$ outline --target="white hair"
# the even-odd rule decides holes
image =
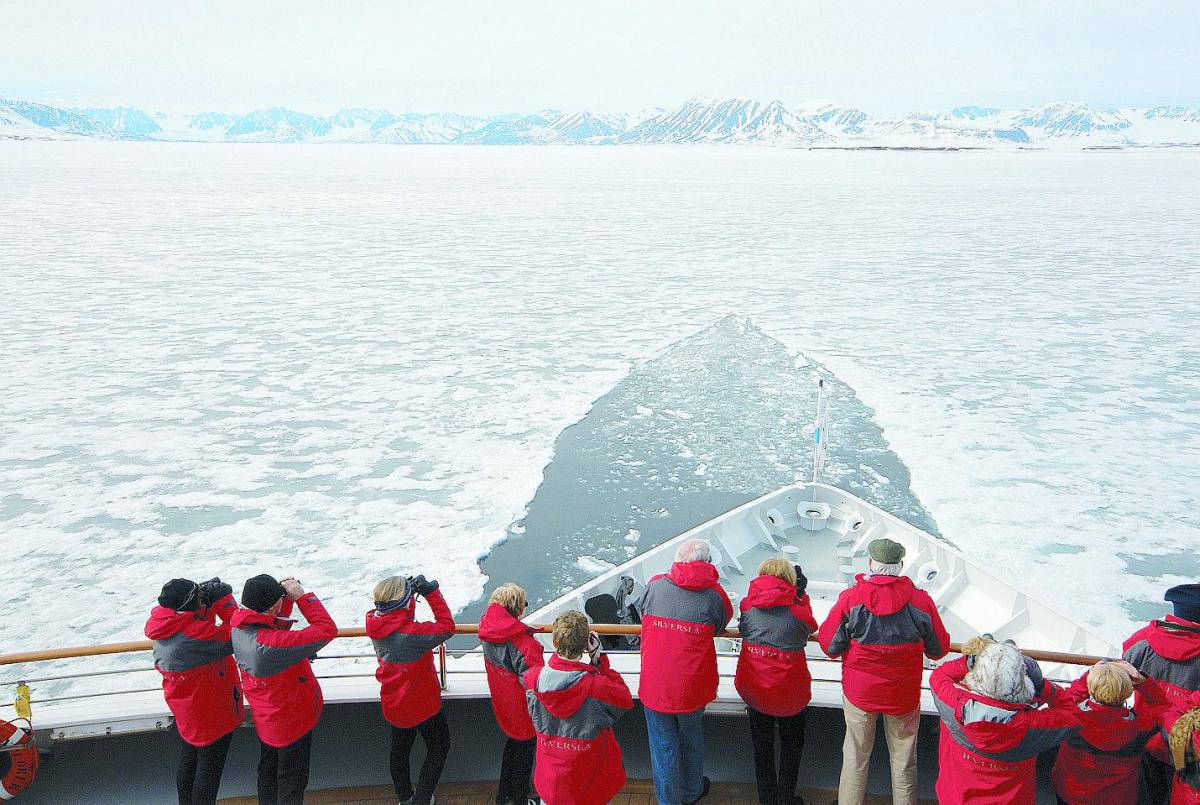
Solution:
[[[707,541],[700,539],[692,539],[680,545],[675,554],[675,561],[680,562],[691,562],[695,561],[712,562],[712,557],[710,546]]]
[[[963,682],[973,692],[1006,702],[1022,704],[1031,702],[1034,697],[1034,688],[1026,673],[1024,659],[1017,648],[1006,643],[990,643],[976,656],[972,670],[965,677]]]
[[[869,575],[896,576],[901,575],[904,563],[902,561],[895,563],[881,563],[869,557],[868,562]]]

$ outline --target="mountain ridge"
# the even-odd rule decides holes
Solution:
[[[87,139],[235,142],[511,145],[545,144],[628,145],[632,144],[733,145],[817,148],[963,148],[1200,146],[1200,107],[1173,105],[1100,110],[1081,102],[1054,102],[1013,110],[969,104],[941,112],[917,112],[897,118],[872,117],[859,108],[822,100],[790,107],[776,99],[766,101],[747,97],[695,97],[676,107],[633,114],[617,114],[588,110],[545,110],[536,113],[477,116],[452,113],[394,113],[382,108],[346,107],[326,117],[279,106],[259,109],[243,114],[215,111],[173,116],[126,106],[66,108],[0,97],[0,139]]]

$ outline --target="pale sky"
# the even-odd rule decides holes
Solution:
[[[695,95],[739,95],[794,104],[823,97],[885,115],[974,103],[1012,108],[1059,100],[1082,101],[1101,108],[1131,105],[1200,104],[1200,3],[1195,0],[986,0],[862,0],[596,1],[551,0],[388,2],[86,0],[75,2],[0,0],[0,95],[70,105],[134,105],[162,111],[245,111],[277,104],[322,114],[347,106],[383,106],[395,111],[525,112],[544,108],[625,111],[677,104]]]

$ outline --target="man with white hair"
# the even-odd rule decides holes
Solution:
[[[930,597],[902,574],[905,546],[889,539],[876,539],[868,545],[868,574],[857,575],[855,584],[842,592],[818,633],[818,642],[829,657],[843,657],[842,682],[846,730],[838,800],[839,805],[860,805],[864,801],[869,764],[877,722],[882,715],[890,759],[893,802],[897,805],[914,805],[916,798],[916,754],[923,655],[935,660],[949,651],[950,638]]]
[[[692,539],[679,547],[669,573],[652,577],[637,604],[642,626],[639,696],[644,706],[657,802],[663,805],[691,805],[706,796],[711,782],[703,774],[704,748],[701,720],[704,706],[716,698],[718,677],[714,637],[726,628],[734,613],[730,601],[720,586],[708,542]]]

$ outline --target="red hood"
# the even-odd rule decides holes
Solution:
[[[871,575],[860,574],[856,577],[863,600],[869,610],[876,615],[889,615],[899,611],[912,600],[915,587],[909,577],[901,576]]]
[[[152,611],[145,625],[144,632],[147,638],[154,640],[161,640],[183,631],[188,625],[196,620],[197,613],[190,611],[178,612],[162,606],[155,606]]]
[[[260,613],[244,607],[239,607],[232,616],[230,625],[234,628],[240,628],[244,626],[248,626],[259,625],[271,627],[275,626],[276,617],[269,613]]]
[[[508,642],[521,633],[532,633],[532,629],[515,617],[502,605],[493,603],[489,606],[480,620],[478,634],[480,639],[492,643],[499,643]]]
[[[740,602],[740,610],[744,612],[752,608],[767,608],[783,606],[789,606],[798,602],[797,590],[795,586],[780,578],[768,575],[759,575],[751,581],[746,595]]]
[[[415,599],[411,604],[381,615],[377,610],[372,610],[366,614],[365,628],[367,635],[370,639],[382,639],[393,633],[403,626],[412,621],[415,609]]]
[[[1014,727],[1012,722],[977,721],[970,724],[963,724],[961,729],[975,747],[987,753],[1000,753],[1015,748],[1026,736],[1027,730],[1019,726]],[[1012,712],[1015,718],[1021,712],[1030,708],[1026,705],[1012,703],[968,692],[970,698],[993,707]],[[961,705],[957,714],[961,725],[962,709]]]
[[[582,681],[562,690],[534,692],[536,696],[551,714],[557,718],[568,718],[577,712],[587,699],[589,686],[581,683]],[[549,667],[559,671],[593,673],[596,667],[589,663],[566,660],[556,654],[551,656],[548,662]]]
[[[716,568],[711,562],[697,561],[691,562],[675,562],[667,575],[675,585],[681,588],[696,591],[707,589],[717,586],[718,582],[718,573]]]
[[[1150,648],[1162,657],[1175,662],[1192,660],[1200,656],[1200,631],[1187,631],[1172,629],[1165,624],[1177,624],[1195,629],[1199,626],[1192,622],[1168,614],[1163,620],[1152,622],[1146,635]]]

